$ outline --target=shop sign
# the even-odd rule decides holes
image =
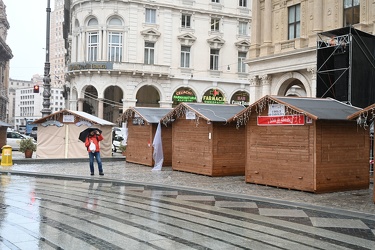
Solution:
[[[212,89],[208,91],[203,95],[202,100],[203,103],[216,104],[224,104],[226,101],[224,96],[219,90],[215,89]]]
[[[284,116],[285,114],[285,105],[281,104],[269,104],[268,113],[269,116]]]
[[[194,93],[190,88],[180,88],[174,93],[173,98],[173,102],[177,103],[186,102],[196,102],[197,100],[197,98]]]
[[[104,70],[113,69],[113,63],[111,62],[92,62],[88,63],[73,63],[68,65],[68,71],[81,70],[87,70],[91,69],[96,70]]]
[[[249,94],[247,92],[243,91],[237,91],[233,96],[230,103],[244,106],[249,106]]]
[[[304,125],[305,119],[304,120],[304,115],[286,115],[282,116],[258,116],[257,119],[258,126],[270,126],[277,125],[275,126],[282,125]]]

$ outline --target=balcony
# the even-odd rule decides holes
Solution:
[[[130,74],[136,76],[143,76],[147,75],[149,76],[170,77],[170,66],[160,65],[152,64],[154,65],[149,65],[141,63],[128,63],[124,62],[120,63],[104,61],[97,61],[95,62],[84,62],[72,63],[68,65],[68,74],[73,76],[76,74],[92,74],[96,73],[99,74],[115,74],[119,75],[124,74]]]

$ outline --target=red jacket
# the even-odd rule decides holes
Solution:
[[[103,134],[97,135],[96,134],[92,136],[90,135],[86,138],[85,145],[87,149],[88,152],[90,152],[89,146],[91,141],[92,140],[96,147],[96,152],[99,152],[100,150],[99,141],[102,141],[104,139],[102,135]]]

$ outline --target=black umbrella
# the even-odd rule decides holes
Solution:
[[[99,131],[101,134],[102,132],[100,129],[92,127],[88,128],[87,128],[81,132],[80,131],[79,140],[82,140],[80,141],[85,142],[87,137],[89,136],[90,132],[95,131]]]

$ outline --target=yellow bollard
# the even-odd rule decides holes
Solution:
[[[11,166],[13,165],[12,160],[12,147],[9,145],[4,145],[2,148],[1,167],[2,166]]]

